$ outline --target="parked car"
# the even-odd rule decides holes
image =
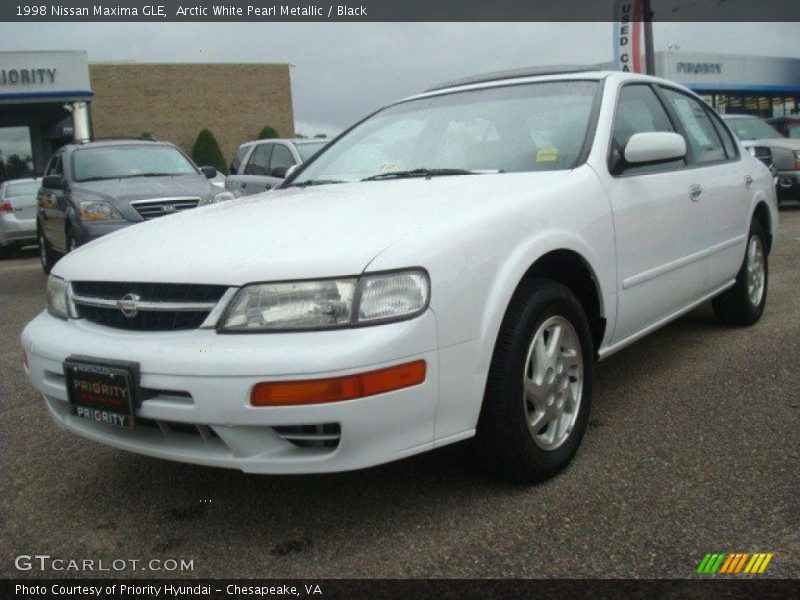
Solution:
[[[115,140],[68,145],[56,152],[49,161],[38,197],[37,232],[43,269],[48,274],[60,256],[90,241],[133,224],[194,208],[200,205],[232,199],[233,195],[216,187],[208,181],[218,174],[214,167],[198,168],[181,150],[171,144],[159,141]]]
[[[303,139],[271,139],[248,142],[240,146],[230,167],[230,173],[226,180],[226,188],[238,196],[252,195],[272,189],[282,183],[290,169],[309,160],[327,144],[329,140]]]
[[[350,470],[392,461],[477,435],[480,452],[498,471],[520,481],[541,480],[563,469],[576,453],[589,419],[594,364],[710,299],[720,322],[748,326],[760,320],[767,299],[768,263],[778,220],[774,183],[767,168],[741,148],[718,115],[690,91],[666,80],[631,73],[577,71],[485,77],[440,88],[391,104],[352,128],[267,198],[259,195],[144,224],[73,252],[55,267],[47,282],[48,308],[21,333],[28,376],[57,422],[70,431],[102,443],[151,456],[260,473],[302,473]],[[675,360],[691,360],[676,345]]]
[[[4,181],[0,186],[0,257],[7,256],[17,247],[36,242],[36,196],[39,185],[39,179],[31,178]]]
[[[724,118],[736,135],[757,157],[762,158],[769,152],[769,160],[774,164],[776,172],[778,197],[779,201],[788,200],[800,200],[800,139],[787,138],[780,132],[763,120],[753,116],[741,115],[726,115]]]
[[[795,116],[791,117],[780,117],[769,119],[766,121],[785,137],[795,139],[800,139],[800,116]]]

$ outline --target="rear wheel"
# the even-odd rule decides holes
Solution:
[[[517,481],[532,482],[543,480],[559,472],[571,461],[576,452],[586,428],[591,400],[592,364],[593,353],[589,325],[582,307],[572,292],[563,285],[544,279],[532,279],[522,283],[511,302],[499,334],[491,366],[478,429],[478,447],[493,469]]]
[[[751,225],[744,259],[736,279],[734,286],[713,300],[712,304],[715,315],[720,322],[725,324],[742,326],[751,325],[757,322],[763,313],[766,301],[768,280],[768,260],[766,248],[766,238],[763,228],[759,222],[754,220]]]
[[[57,260],[55,255],[41,229],[39,229],[38,233],[39,253],[41,265],[45,274],[49,274]]]

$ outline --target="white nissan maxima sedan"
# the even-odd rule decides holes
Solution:
[[[724,122],[693,93],[666,80],[631,74],[577,70],[496,75],[456,82],[392,104],[354,126],[290,176],[279,191],[200,208],[128,228],[81,247],[56,264],[47,282],[47,306],[22,332],[26,371],[58,424],[85,438],[150,456],[259,473],[305,473],[350,470],[391,461],[476,436],[479,450],[498,471],[521,482],[545,479],[566,466],[577,452],[589,418],[594,364],[709,299],[721,322],[749,326],[760,319],[767,296],[768,257],[777,227],[776,193],[768,169],[739,145]]]

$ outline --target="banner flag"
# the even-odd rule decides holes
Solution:
[[[615,0],[614,5],[613,36],[614,60],[614,69],[622,71],[640,73],[644,72],[642,61],[643,0]]]

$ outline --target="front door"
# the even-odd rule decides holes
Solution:
[[[617,252],[618,315],[612,343],[620,342],[657,323],[703,295],[706,285],[708,264],[705,255],[708,242],[708,215],[698,177],[694,169],[687,168],[686,159],[655,165],[627,165],[606,180],[614,220]],[[621,87],[614,122],[611,151],[621,153],[630,137],[636,133],[659,131],[676,132],[676,127],[654,90],[648,84],[632,84]]]

